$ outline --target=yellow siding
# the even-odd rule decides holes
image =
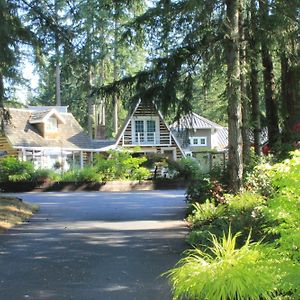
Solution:
[[[13,156],[17,156],[18,154],[17,150],[12,147],[9,142],[6,136],[0,136],[0,151],[6,151],[8,155]]]

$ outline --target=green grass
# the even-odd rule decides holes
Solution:
[[[17,198],[9,197],[0,197],[0,231],[6,230],[29,219],[38,209],[38,206],[36,205],[26,203]]]

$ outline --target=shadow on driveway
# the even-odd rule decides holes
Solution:
[[[187,232],[184,222],[185,205],[183,191],[156,191],[154,192],[112,193],[40,193],[19,195],[25,200],[41,204],[40,212],[27,224],[16,228],[0,236],[0,291],[1,299],[9,300],[28,299],[76,299],[81,300],[104,299],[140,300],[147,299],[171,300],[170,288],[166,279],[159,276],[176,263],[185,247],[184,239]]]

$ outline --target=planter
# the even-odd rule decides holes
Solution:
[[[159,180],[135,181],[120,181],[98,182],[51,182],[47,181],[37,182],[28,181],[16,182],[0,182],[0,190],[3,192],[37,192],[60,191],[64,192],[85,191],[95,191],[114,192],[137,191],[142,191],[160,189],[173,189],[186,188],[187,183],[180,180],[158,179]]]

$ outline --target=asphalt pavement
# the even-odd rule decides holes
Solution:
[[[173,267],[186,247],[184,240],[187,233],[187,229],[183,220],[185,212],[184,191],[180,190],[115,193],[91,192],[63,193],[62,192],[14,194],[26,201],[40,204],[40,210],[29,222],[0,235],[0,300],[45,299],[108,300],[167,300],[172,298],[167,279],[159,275]]]

